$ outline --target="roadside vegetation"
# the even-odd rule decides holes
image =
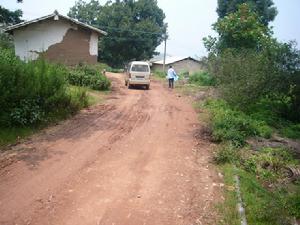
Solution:
[[[68,82],[72,85],[86,87],[90,88],[94,90],[108,90],[110,87],[110,82],[108,78],[102,74],[99,68],[87,65],[81,64],[72,69],[70,69],[67,78]]]
[[[190,75],[189,78],[188,82],[191,84],[195,84],[201,86],[215,86],[216,84],[216,79],[210,75],[207,71],[199,71],[201,72],[196,72]]]
[[[300,105],[300,54],[295,42],[282,43],[273,38],[271,29],[267,24],[275,18],[277,11],[270,0],[269,9],[273,16],[268,18],[265,10],[261,10],[261,3],[243,4],[233,1],[230,10],[226,1],[219,1],[218,10],[220,18],[212,27],[220,36],[204,38],[204,42],[209,52],[208,65],[208,71],[216,88],[217,96],[196,104],[210,115],[209,119],[211,140],[219,144],[215,156],[215,162],[220,168],[224,174],[225,184],[225,203],[221,206],[223,217],[223,224],[240,224],[240,219],[236,210],[237,200],[235,185],[233,176],[238,175],[240,179],[241,191],[248,224],[265,225],[278,224],[294,224],[294,219],[300,219],[300,170],[299,151],[288,144],[290,142],[299,143]],[[190,81],[196,83],[201,79],[191,77]],[[206,83],[198,82],[199,86]]]
[[[218,144],[215,152],[214,161],[224,175],[225,189],[224,187],[225,202],[219,206],[222,217],[221,224],[241,224],[240,216],[237,210],[237,197],[234,176],[239,175],[242,199],[246,212],[246,217],[248,224],[262,225],[287,224],[294,224],[295,219],[300,219],[300,162],[299,157],[300,135],[300,53],[295,42],[281,43],[272,37],[272,31],[268,24],[276,15],[277,11],[272,1],[269,1],[270,18],[267,18],[260,2],[250,1],[254,4],[242,4],[238,1],[231,0],[231,7],[227,7],[229,3],[224,1],[219,1],[218,5],[219,19],[213,26],[214,30],[218,33],[219,37],[208,37],[203,40],[209,52],[207,64],[207,71],[192,74],[184,81],[179,81],[176,86],[179,91],[193,97],[195,101],[194,105],[200,113],[200,117],[205,119],[209,126],[205,130],[205,134],[210,134],[210,140]]]
[[[71,69],[61,65],[53,64],[49,63],[42,59],[25,63],[15,56],[12,50],[8,48],[7,49],[1,48],[0,51],[0,96],[1,94],[0,103],[0,146],[14,142],[21,138],[31,134],[50,123],[56,122],[76,113],[81,109],[93,103],[99,102],[97,95],[90,94],[91,92],[89,88],[99,90],[108,90],[110,86],[109,80],[103,75],[98,72],[94,67],[85,65]]]

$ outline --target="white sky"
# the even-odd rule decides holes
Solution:
[[[217,8],[217,0],[158,0],[159,7],[162,8],[166,15],[166,21],[168,24],[169,39],[167,43],[167,53],[171,55],[182,56],[201,56],[206,55],[206,51],[203,45],[202,38],[209,35],[215,35],[210,26],[217,20],[216,6]],[[296,40],[300,44],[300,28],[299,30],[300,15],[299,11],[300,7],[300,0],[291,0],[287,1],[281,0],[274,0],[276,6],[279,12],[274,22],[271,24],[274,28],[274,35],[281,41]],[[50,14],[56,9],[62,14],[66,15],[71,7],[75,4],[75,0],[23,0],[23,3],[19,4],[14,0],[0,0],[0,5],[11,10],[21,9],[23,12],[23,19],[28,20]],[[163,44],[157,48],[157,51],[163,52]],[[101,3],[105,3],[105,0],[100,0]]]

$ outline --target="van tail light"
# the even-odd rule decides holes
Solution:
[[[129,78],[131,78],[131,73],[129,73]]]

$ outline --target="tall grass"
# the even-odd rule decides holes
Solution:
[[[243,112],[231,108],[225,101],[219,100],[212,100],[206,102],[206,106],[209,110],[211,112],[212,118],[211,117],[212,134],[215,141],[225,141],[232,142],[233,145],[238,146],[243,146],[245,143],[247,138],[253,136],[258,136],[268,138],[272,136],[272,130],[265,121],[256,119],[253,118]]]
[[[66,78],[68,74],[68,69],[64,66],[48,63],[42,59],[26,63],[22,61],[10,50],[4,49],[0,49],[0,107],[0,127],[15,127],[35,125],[45,122],[50,118],[54,118],[55,115],[75,113],[81,106],[74,104],[74,97],[68,91],[68,85]],[[85,95],[79,100],[84,102]]]

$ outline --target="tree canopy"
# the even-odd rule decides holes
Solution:
[[[1,6],[0,7],[0,23],[6,25],[6,26],[16,24],[21,22],[24,20],[21,20],[22,14],[23,14],[21,10],[11,11]]]
[[[217,12],[220,18],[224,18],[225,16],[235,12],[238,10],[239,5],[246,3],[251,6],[253,10],[257,13],[259,17],[261,22],[265,25],[268,25],[269,22],[274,20],[278,12],[274,4],[273,0],[218,0],[218,5]]]
[[[105,37],[101,38],[99,45],[99,58],[103,60],[110,65],[115,66],[119,66],[131,60],[139,60],[150,59],[155,53],[155,49],[163,40],[163,36],[166,32],[167,25],[164,23],[165,15],[163,11],[158,6],[156,0],[140,0],[136,1],[132,0],[118,0],[114,2],[109,1],[104,5],[100,5],[98,1],[93,0],[87,3],[80,0],[70,9],[69,16],[104,30],[109,34]]]
[[[87,24],[96,26],[99,25],[98,22],[97,18],[100,12],[102,7],[101,6],[97,0],[92,0],[88,3],[87,3],[82,0],[78,0],[75,4],[70,10],[68,14],[68,16],[76,19],[82,22]]]
[[[213,28],[219,35],[214,38],[210,36],[204,39],[204,44],[209,52],[209,69],[218,82],[219,89],[225,100],[233,106],[246,111],[251,107],[256,107],[259,102],[267,101],[272,102],[273,111],[287,119],[295,121],[299,121],[300,106],[300,52],[296,47],[295,42],[284,43],[278,42],[272,35],[272,30],[267,24],[270,18],[266,19],[264,24],[263,16],[253,5],[253,0],[246,3],[235,5],[236,9],[229,13],[221,12],[223,13],[215,24],[213,24]],[[221,2],[229,7],[232,2],[242,2],[240,1],[223,1],[219,0],[219,11]],[[265,1],[255,1],[260,3]]]
[[[221,51],[227,48],[240,48],[259,49],[270,39],[271,35],[271,30],[261,22],[260,22],[258,14],[254,11],[252,9],[248,4],[244,3],[244,4],[239,5],[238,10],[234,13],[232,13],[222,19],[219,19],[217,23],[213,24],[213,29],[219,34],[219,38],[211,38],[213,37],[204,38],[204,43],[206,47],[209,51]]]

